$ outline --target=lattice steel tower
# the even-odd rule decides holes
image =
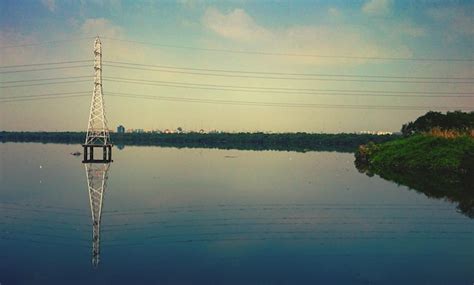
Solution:
[[[94,78],[94,87],[91,104],[87,133],[85,141],[83,145],[84,153],[84,158],[83,162],[108,162],[112,161],[112,146],[106,118],[105,113],[104,101],[102,83],[102,45],[99,37],[96,37],[94,45],[94,69],[95,73]],[[94,148],[102,148],[103,154],[100,160],[94,157]]]
[[[93,229],[92,234],[92,263],[94,267],[97,267],[100,260],[100,230],[101,216],[104,196],[106,189],[107,184],[108,174],[110,163],[87,163],[85,166],[86,175],[88,184],[88,188],[90,203],[92,222]]]

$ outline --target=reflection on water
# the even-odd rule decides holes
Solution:
[[[107,186],[108,172],[110,167],[110,163],[84,163],[85,167],[88,189],[93,229],[92,233],[92,263],[96,268],[100,260],[100,229],[103,201]]]
[[[440,199],[445,199],[457,203],[457,210],[471,218],[474,218],[474,193],[473,189],[474,181],[474,177],[466,177],[466,175],[451,173],[445,173],[441,174],[428,171],[417,171],[401,172],[390,169],[373,169],[364,164],[360,164],[354,162],[356,167],[361,173],[365,173],[367,176],[372,177],[376,174],[382,178],[408,187],[413,190],[422,193],[428,197]]]
[[[352,154],[329,152],[292,152],[197,149],[179,149],[152,147],[128,147],[115,153],[112,177],[108,179],[111,165],[105,164],[81,164],[80,158],[68,155],[79,147],[71,145],[18,144],[7,143],[0,146],[0,283],[5,284],[336,284],[469,284],[472,280],[474,253],[474,220],[456,211],[456,204],[442,199],[433,199],[384,179],[362,175],[354,168]]]

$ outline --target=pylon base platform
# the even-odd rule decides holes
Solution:
[[[83,144],[84,155],[82,163],[106,163],[113,162],[112,157],[112,144],[103,145],[99,145]],[[102,156],[96,157],[94,157],[94,149],[95,149],[98,148],[102,149]]]

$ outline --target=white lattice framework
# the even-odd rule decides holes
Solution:
[[[100,229],[101,217],[103,202],[104,194],[106,190],[108,175],[110,165],[109,163],[97,164],[89,163],[85,164],[85,168],[88,185],[88,190],[90,202],[91,213],[93,229],[92,234],[92,263],[96,268],[99,262],[100,252]]]
[[[99,37],[96,37],[94,45],[94,87],[90,109],[90,112],[85,145],[106,145],[110,143],[110,138],[105,112],[102,83],[102,45]]]

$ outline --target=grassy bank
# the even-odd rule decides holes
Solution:
[[[472,173],[474,160],[474,139],[468,136],[460,136],[453,138],[446,138],[438,136],[428,135],[417,135],[407,138],[403,138],[380,144],[369,143],[369,144],[360,146],[355,158],[361,163],[366,163],[371,169],[384,169],[388,168],[397,172],[418,171],[422,170],[426,171],[442,173]]]
[[[429,197],[448,200],[457,203],[458,210],[467,216],[474,218],[474,169],[474,139],[466,135],[449,138],[427,134],[419,134],[407,138],[403,138],[380,144],[371,143],[360,146],[356,154],[355,164],[359,171],[365,173],[369,176],[376,174],[382,178],[396,183],[400,185],[404,185]]]

